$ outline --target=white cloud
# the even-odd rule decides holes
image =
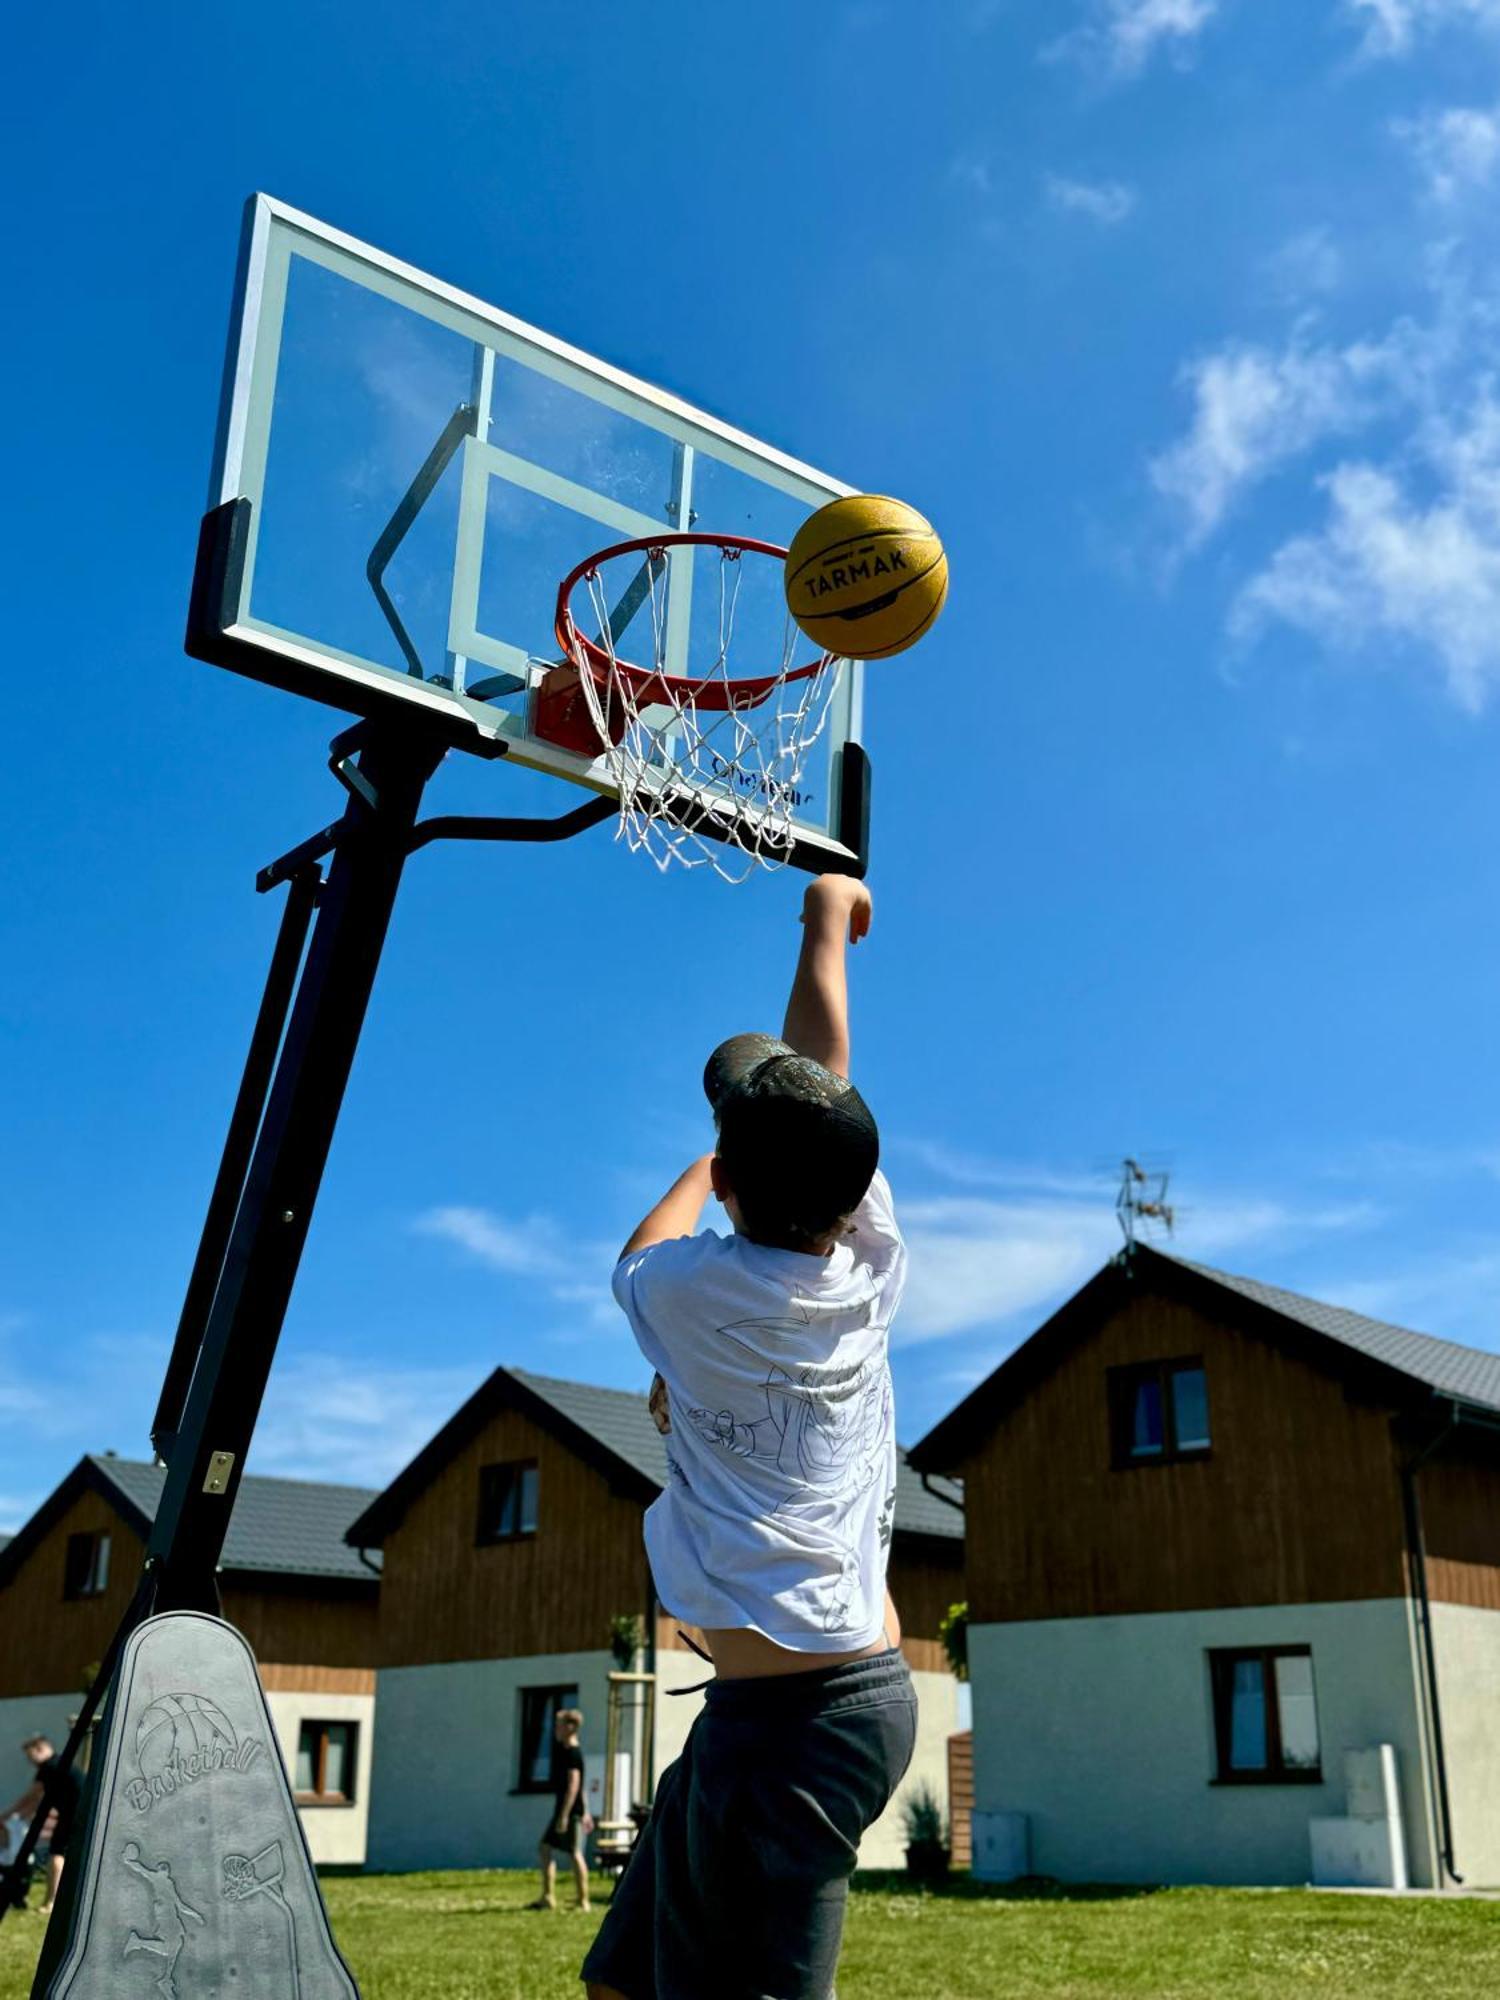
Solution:
[[[1500,407],[1486,384],[1462,421],[1434,420],[1420,430],[1411,466],[1356,462],[1343,463],[1322,482],[1328,505],[1322,529],[1286,540],[1238,596],[1230,617],[1230,633],[1241,644],[1253,642],[1272,620],[1302,630],[1329,647],[1358,653],[1380,642],[1392,651],[1435,662],[1453,699],[1469,712],[1479,712],[1500,683]]]
[[[247,1469],[263,1475],[317,1479],[379,1487],[410,1461],[479,1384],[473,1368],[412,1368],[371,1366],[370,1361],[314,1353],[291,1356],[272,1374]]]
[[[1443,1338],[1495,1351],[1500,1348],[1500,1245],[1483,1244],[1418,1261],[1372,1278],[1332,1279],[1320,1284],[1316,1295],[1355,1311]]]
[[[959,1186],[1022,1190],[1031,1195],[1066,1196],[1092,1201],[1112,1200],[1119,1180],[1119,1171],[1095,1172],[1054,1168],[1031,1162],[1011,1162],[973,1154],[939,1141],[899,1137],[890,1142],[900,1153],[946,1182]]]
[[[1367,1181],[1374,1179],[1418,1184],[1476,1176],[1489,1180],[1500,1179],[1500,1145],[1459,1144],[1443,1148],[1401,1140],[1383,1139],[1368,1142],[1329,1162],[1321,1170],[1328,1178]]]
[[[0,1350],[0,1439],[22,1432],[28,1447],[54,1444],[79,1454],[107,1449],[145,1453],[146,1435],[171,1343],[163,1335],[91,1334],[64,1340],[39,1328],[29,1328],[25,1345],[13,1340]]]
[[[1003,1321],[1052,1303],[1078,1286],[1119,1247],[1118,1231],[1108,1206],[1091,1209],[1072,1203],[1018,1203],[944,1198],[903,1202],[900,1214],[911,1252],[911,1274],[895,1333],[899,1344],[928,1340]]]
[[[1263,269],[1271,291],[1278,299],[1299,309],[1312,300],[1324,298],[1338,289],[1343,280],[1344,256],[1327,225],[1320,225],[1295,234],[1282,243],[1264,262]]]
[[[1034,1324],[1121,1249],[1111,1184],[1105,1178],[1045,1171],[1037,1176],[1043,1187],[1075,1186],[1085,1198],[1040,1194],[1006,1200],[963,1194],[901,1200],[900,1215],[911,1249],[911,1276],[896,1330],[897,1346],[909,1346],[1024,1318]],[[1380,1211],[1367,1201],[1304,1208],[1228,1190],[1211,1190],[1179,1213],[1175,1238],[1153,1237],[1163,1249],[1209,1262],[1252,1245],[1282,1244],[1366,1228],[1379,1219]],[[983,1184],[983,1163],[928,1147],[927,1164],[956,1163],[960,1185]],[[988,1171],[991,1185],[1010,1184],[1016,1170],[999,1163]]]
[[[1363,30],[1359,53],[1372,58],[1403,56],[1408,54],[1421,34],[1448,26],[1470,26],[1486,29],[1500,28],[1500,0],[1344,0],[1346,14]]]
[[[994,191],[994,179],[990,161],[985,155],[975,152],[965,152],[955,157],[949,168],[949,178],[981,197],[989,197]]]
[[[455,1244],[472,1258],[500,1274],[537,1281],[551,1299],[594,1327],[618,1325],[619,1315],[607,1282],[619,1245],[573,1237],[554,1217],[536,1213],[514,1223],[486,1209],[461,1205],[438,1206],[416,1217],[411,1225],[416,1232]],[[601,1273],[596,1282],[581,1274]]]
[[[1452,107],[1394,123],[1393,131],[1408,146],[1426,179],[1429,193],[1440,203],[1451,204],[1467,193],[1486,187],[1493,179],[1500,156],[1500,106],[1488,108]]]
[[[1181,61],[1189,56],[1200,33],[1218,11],[1219,0],[1092,0],[1089,21],[1042,49],[1044,60],[1075,59],[1122,80],[1138,76],[1159,50]]]
[[[1047,199],[1053,207],[1063,212],[1080,214],[1105,226],[1118,226],[1133,212],[1137,202],[1136,190],[1122,183],[1114,181],[1092,183],[1049,174],[1044,182]]]
[[[545,1278],[566,1278],[576,1270],[576,1258],[569,1254],[566,1237],[557,1222],[548,1216],[532,1215],[514,1224],[486,1209],[451,1204],[434,1208],[417,1217],[412,1226],[417,1232],[454,1243],[491,1268],[506,1274]]]
[[[1375,416],[1405,374],[1401,363],[1412,351],[1411,330],[1400,326],[1386,342],[1312,346],[1298,333],[1279,351],[1254,343],[1233,343],[1188,362],[1179,376],[1191,397],[1194,411],[1186,434],[1149,463],[1152,485],[1181,515],[1186,546],[1198,546],[1216,530],[1240,494],[1328,437],[1359,428]]]

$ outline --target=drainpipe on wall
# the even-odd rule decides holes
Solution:
[[[1451,1404],[1443,1427],[1416,1456],[1403,1464],[1400,1473],[1411,1578],[1417,1617],[1421,1633],[1426,1697],[1431,1726],[1433,1775],[1439,1808],[1440,1859],[1444,1871],[1454,1884],[1462,1886],[1464,1880],[1455,1865],[1451,1808],[1441,1718],[1437,1665],[1428,1587],[1425,1543],[1417,1481],[1418,1471],[1450,1437],[1460,1421],[1457,1406]]]
[[[661,1692],[657,1679],[657,1633],[658,1601],[653,1584],[648,1584],[646,1600],[646,1621],[645,1671],[651,1675],[649,1722],[643,1752],[645,1764],[643,1795],[646,1804],[654,1800],[657,1716]]]

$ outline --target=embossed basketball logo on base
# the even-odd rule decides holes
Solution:
[[[54,2000],[227,2000],[231,1996],[285,1996],[285,2000],[358,2000],[357,1986],[335,1947],[253,1657],[239,1632],[203,1614],[178,1612],[150,1619],[127,1645],[99,1751],[99,1792],[85,1837],[75,1847],[76,1893],[56,1971],[41,1991]]]

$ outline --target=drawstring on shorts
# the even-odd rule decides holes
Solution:
[[[692,1651],[709,1664],[713,1664],[712,1656],[701,1647],[683,1629],[677,1628],[677,1636]],[[683,1696],[702,1691],[713,1684],[714,1676],[709,1679],[691,1686],[670,1689],[666,1691],[669,1696]]]

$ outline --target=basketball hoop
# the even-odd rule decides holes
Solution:
[[[564,661],[544,671],[534,697],[533,727],[538,738],[603,763],[620,797],[619,837],[650,854],[659,867],[711,865],[728,880],[741,880],[755,865],[781,866],[792,852],[807,754],[825,728],[840,662],[826,651],[813,653],[786,610],[782,577],[786,551],[774,544],[728,535],[683,532],[622,542],[585,559],[561,582],[554,628]],[[638,617],[649,626],[649,664],[624,659],[617,644]],[[689,649],[709,656],[688,672]]]

